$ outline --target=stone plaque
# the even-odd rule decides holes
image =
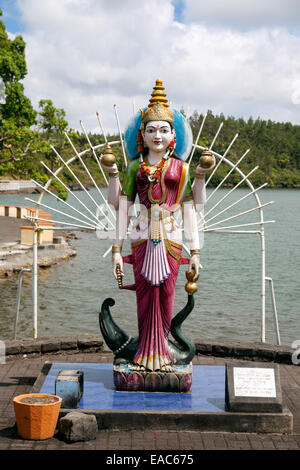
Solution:
[[[226,386],[225,395],[227,408],[229,411],[250,412],[282,412],[282,397],[278,364],[263,364],[244,362],[246,363],[230,363],[226,364]]]
[[[267,397],[276,398],[275,374],[273,368],[237,367],[233,367],[234,389],[234,393],[236,397]]]

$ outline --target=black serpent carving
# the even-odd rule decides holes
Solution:
[[[114,353],[114,364],[117,365],[124,363],[132,362],[138,347],[138,337],[132,338],[117,325],[113,319],[110,311],[110,307],[114,306],[115,302],[113,298],[106,298],[102,304],[101,310],[99,314],[99,324],[102,335],[107,345]],[[195,345],[193,341],[181,331],[182,324],[186,319],[194,307],[194,295],[189,293],[187,302],[184,308],[173,318],[171,323],[170,332],[176,342],[169,339],[168,342],[170,352],[173,359],[173,363],[177,365],[186,364],[190,363],[195,353]]]

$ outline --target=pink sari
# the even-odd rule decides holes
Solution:
[[[173,363],[168,346],[168,336],[171,324],[175,292],[175,286],[179,268],[179,264],[188,263],[188,258],[181,258],[178,263],[178,258],[181,254],[181,246],[172,246],[172,250],[166,250],[164,256],[168,266],[168,276],[158,285],[154,285],[148,281],[143,273],[144,260],[147,255],[147,242],[151,250],[154,242],[144,240],[132,247],[132,254],[129,258],[133,265],[137,302],[137,308],[139,339],[138,349],[133,361],[150,370],[159,370],[165,365]],[[181,175],[183,167],[183,161],[171,158],[170,164],[164,176],[166,198],[160,207],[168,211],[172,210],[178,200],[178,193],[182,179]],[[148,198],[149,180],[138,171],[136,176],[137,188],[140,201],[147,209],[151,207],[151,203]],[[158,200],[162,197],[161,186],[158,182],[153,185],[152,198]],[[174,253],[178,254],[176,259]],[[124,261],[128,261],[125,256]]]

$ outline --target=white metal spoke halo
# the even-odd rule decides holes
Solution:
[[[43,221],[39,216],[39,208],[43,207],[47,208],[56,213],[63,215],[65,219],[56,222],[62,225],[54,228],[56,229],[65,229],[69,227],[73,229],[80,229],[85,228],[90,230],[105,231],[115,228],[115,214],[107,202],[107,199],[96,181],[87,164],[84,160],[84,156],[89,156],[91,151],[95,158],[99,159],[95,152],[102,149],[106,146],[106,142],[91,147],[80,152],[78,152],[68,135],[65,134],[74,151],[75,155],[70,158],[65,162],[53,146],[52,149],[63,164],[53,173],[46,165],[41,162],[51,176],[44,186],[35,181],[33,182],[40,188],[41,193],[37,201],[30,200],[35,203],[37,209],[35,217],[31,217],[32,220]],[[88,201],[92,203],[92,208],[88,207],[77,194],[62,181],[59,175],[63,170],[67,170],[75,179],[86,196]],[[96,191],[94,196],[87,190],[75,173],[70,165],[76,162],[80,162],[89,178],[92,186]],[[55,180],[61,184],[71,197],[66,202],[49,189],[52,184]],[[49,194],[63,205],[65,209],[71,210],[72,212],[65,212],[43,204],[43,199],[45,194]],[[109,141],[110,146],[118,145],[122,142],[119,140]],[[77,204],[73,204],[76,200]]]
[[[259,235],[261,243],[261,305],[261,341],[265,343],[266,289],[266,281],[270,281],[274,317],[277,339],[277,343],[280,344],[280,338],[272,278],[266,276],[265,249],[265,240],[264,225],[274,223],[276,220],[265,220],[263,209],[275,202],[272,201],[262,204],[258,192],[267,185],[267,182],[255,189],[249,178],[258,167],[253,168],[246,176],[238,166],[249,151],[248,149],[237,162],[233,163],[226,155],[237,137],[237,134],[223,156],[212,149],[212,144],[210,148],[211,153],[216,157],[216,165],[206,181],[206,187],[213,175],[221,165],[225,164],[229,167],[229,171],[218,185],[213,189],[206,202],[205,211],[201,212],[198,218],[198,226],[199,232],[206,235],[212,233],[227,236],[231,234]],[[246,184],[249,190],[243,197],[231,203],[226,207],[218,210],[220,204],[224,202],[242,183]],[[238,173],[240,180],[230,189],[218,199],[216,196],[218,189],[224,189],[224,183],[234,170]],[[219,219],[219,217],[243,201],[248,198],[255,202],[249,209],[238,212],[228,217]],[[258,213],[257,221],[245,223],[239,223],[238,217],[244,217],[251,213]],[[203,151],[206,147],[194,143],[194,148]],[[219,127],[217,134],[221,131]]]
[[[42,223],[47,220],[39,215],[39,211],[42,207],[57,215],[59,220],[55,217],[52,221],[58,225],[51,229],[62,230],[70,229],[95,231],[99,238],[105,238],[109,231],[115,230],[116,220],[116,214],[109,205],[105,195],[95,180],[95,174],[89,169],[86,157],[95,160],[97,167],[107,186],[108,182],[99,160],[98,154],[108,143],[110,146],[121,145],[125,166],[127,165],[123,138],[117,112],[116,104],[114,107],[116,119],[121,140],[108,141],[104,131],[100,115],[96,113],[102,134],[104,138],[104,143],[93,145],[81,120],[80,124],[87,142],[87,148],[80,152],[78,151],[67,133],[65,135],[74,153],[66,162],[53,146],[52,149],[61,163],[57,171],[52,171],[45,163],[41,162],[51,176],[44,186],[35,181],[41,192],[37,201],[25,198],[36,205],[36,212],[35,217],[29,217],[35,224],[35,234],[38,223],[40,228],[50,229]],[[272,201],[262,204],[258,192],[267,185],[266,183],[257,188],[252,185],[250,178],[258,167],[253,168],[248,174],[244,174],[239,166],[250,150],[248,148],[235,164],[228,156],[229,151],[238,137],[237,133],[222,156],[212,149],[223,127],[221,122],[208,150],[216,157],[216,166],[208,176],[206,180],[206,187],[217,170],[225,165],[228,171],[218,185],[212,190],[207,199],[205,209],[197,217],[200,240],[205,236],[212,233],[227,236],[232,234],[259,235],[261,242],[261,341],[265,343],[265,316],[266,280],[272,283],[272,278],[266,276],[265,253],[265,242],[264,225],[275,222],[274,220],[265,220],[263,209],[274,202]],[[64,170],[70,173],[82,190],[80,198],[59,176]],[[77,163],[81,165],[89,179],[94,190],[92,194],[86,188],[72,165]],[[198,144],[205,122],[207,113],[203,119],[195,142],[187,162],[191,163],[195,150],[202,151],[206,148]],[[235,171],[239,177],[239,181],[218,199],[220,188],[224,189],[227,179]],[[66,201],[50,190],[51,184],[55,181],[62,185],[70,197]],[[248,187],[248,192],[239,199],[231,203],[228,199],[240,185]],[[43,200],[46,193],[60,203],[59,208],[53,206],[49,203],[45,204]],[[238,210],[239,205],[246,200],[254,202],[245,210]],[[34,283],[34,289],[37,289],[36,282],[37,270],[36,265],[33,269]],[[244,223],[243,219],[251,215],[257,214],[255,221],[250,220]],[[280,345],[277,315],[275,321],[277,325],[277,341]],[[183,224],[181,215],[178,215],[178,222],[182,228]],[[189,248],[183,243],[183,249],[190,255]],[[111,252],[111,247],[104,252],[103,258]],[[232,208],[236,211],[231,215],[227,214]],[[276,298],[272,298],[273,306]],[[133,211],[136,215],[136,206]],[[221,206],[226,202],[226,207]],[[273,285],[270,286],[273,293]]]

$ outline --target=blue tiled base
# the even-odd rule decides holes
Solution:
[[[53,394],[55,391],[55,380],[59,371],[63,369],[75,369],[82,370],[84,374],[84,392],[79,404],[78,409],[92,410],[106,410],[179,411],[212,412],[225,412],[225,366],[213,366],[205,365],[201,366],[193,365],[193,379],[191,393],[169,393],[147,392],[126,392],[116,391],[113,382],[113,364],[84,363],[53,363],[40,390],[40,393],[49,393]]]

